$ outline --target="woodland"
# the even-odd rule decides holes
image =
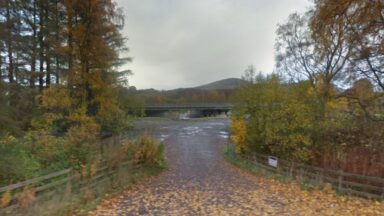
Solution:
[[[5,185],[66,168],[73,168],[77,170],[86,169],[113,157],[100,146],[100,139],[111,134],[118,134],[130,127],[131,117],[127,109],[128,105],[133,106],[135,99],[128,94],[127,76],[132,72],[119,70],[119,66],[131,60],[126,55],[128,50],[125,44],[126,40],[121,33],[124,23],[124,16],[114,1],[82,0],[1,0],[0,5],[0,185]],[[157,144],[146,137],[146,146],[157,148]],[[132,144],[138,148],[130,147],[132,155],[141,149],[140,144]],[[115,148],[116,152],[125,152]]]
[[[232,120],[232,139],[236,145],[237,152],[243,154],[255,152],[278,156],[283,159],[370,176],[384,177],[384,28],[384,5],[382,1],[369,1],[347,0],[336,1],[328,0],[316,0],[313,8],[302,14],[295,13],[290,15],[285,23],[279,25],[276,32],[276,72],[269,75],[260,74],[252,65],[245,72],[244,79],[249,82],[235,95],[235,108]]]

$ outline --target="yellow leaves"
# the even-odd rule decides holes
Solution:
[[[81,145],[90,144],[97,140],[99,133],[100,129],[99,125],[93,122],[88,122],[82,124],[78,126],[71,127],[68,132],[67,137],[67,143],[71,145]]]
[[[231,129],[232,133],[231,138],[232,142],[235,144],[237,153],[244,153],[246,149],[246,133],[247,131],[245,121],[243,118],[235,117],[233,117],[231,123]]]
[[[83,106],[77,109],[72,111],[68,117],[68,121],[69,120],[73,122],[80,123],[89,124],[94,122],[93,118],[87,115],[86,112],[86,108],[87,107]]]
[[[263,177],[255,177],[258,183],[259,189],[253,192],[250,196],[254,205],[277,214],[282,211],[278,206],[273,206],[273,203],[280,203],[280,205],[284,206],[284,212],[288,215],[366,215],[383,215],[384,211],[384,203],[355,197],[351,197],[337,196],[329,184],[322,189],[317,188],[317,189],[309,191],[303,191],[298,183],[284,183],[271,179]],[[266,201],[265,197],[269,197]]]
[[[332,99],[327,102],[327,107],[329,110],[336,111],[346,111],[348,108],[348,103],[347,99],[343,98],[338,98],[336,99]]]
[[[4,144],[11,143],[17,141],[17,140],[14,136],[10,135],[6,135],[8,136],[5,136],[4,141],[3,140]]]
[[[60,87],[49,87],[51,88],[44,89],[41,96],[41,104],[43,108],[57,112],[64,111],[70,108],[71,104],[71,99],[69,93],[69,92],[66,88]]]
[[[136,148],[134,152],[133,157],[134,162],[140,164],[140,163],[153,164],[160,164],[162,159],[162,155],[163,153],[160,144],[148,135],[144,134],[140,139],[136,141],[135,146],[136,144]]]
[[[12,196],[11,197],[11,192],[9,191],[5,191],[2,195],[0,199],[0,208],[4,208],[8,206],[10,204]]]
[[[91,163],[90,167],[90,171],[88,172],[90,172],[90,176],[92,177],[96,175],[97,171],[98,165],[97,161],[95,161]]]
[[[96,161],[91,162],[93,163],[87,164],[81,164],[80,167],[80,174],[82,178],[90,178],[96,175],[98,166],[98,162]]]
[[[319,188],[309,191],[303,191],[297,183],[283,183],[277,180],[269,178],[252,176],[245,174],[237,177],[249,179],[245,182],[241,182],[245,179],[237,181],[217,181],[207,178],[204,184],[200,184],[195,181],[169,182],[165,180],[152,184],[145,184],[140,187],[125,192],[124,195],[111,199],[105,201],[103,205],[98,207],[91,215],[113,215],[116,213],[124,215],[139,215],[145,213],[149,215],[191,215],[296,215],[300,216],[315,215],[349,215],[354,216],[367,215],[378,216],[383,215],[384,209],[384,203],[352,197],[337,196],[333,191],[325,191]],[[248,187],[252,180],[258,185],[254,187]]]
[[[117,100],[115,96],[110,93],[103,93],[96,97],[95,100],[98,104],[100,104],[98,112],[98,117],[102,119],[106,122],[111,121],[115,121],[122,117],[124,113],[123,112],[120,108]]]
[[[39,132],[41,133],[35,133],[34,135],[38,144],[39,149],[38,153],[37,153],[39,157],[43,158],[48,161],[52,161],[55,157],[56,151],[55,153],[55,148],[58,142],[57,138],[49,134],[49,132],[43,131]]]

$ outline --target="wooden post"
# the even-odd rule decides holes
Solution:
[[[320,179],[320,183],[323,184],[324,183],[325,169],[326,168],[322,168],[321,176]]]
[[[342,183],[343,185],[343,170],[339,170],[338,175],[338,189],[340,193],[342,189],[343,188]]]
[[[303,171],[302,166],[299,171],[299,174],[298,179],[296,176],[296,180],[297,178],[301,183],[303,180]]]
[[[294,162],[291,162],[290,171],[290,176],[293,180],[294,179],[293,172],[294,166]]]
[[[382,192],[381,197],[382,201],[384,201],[384,185],[382,188]]]

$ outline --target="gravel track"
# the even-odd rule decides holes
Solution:
[[[123,193],[113,201],[114,205],[102,205],[91,215],[250,215],[260,211],[256,203],[252,204],[252,197],[256,196],[257,185],[250,175],[243,173],[226,162],[223,157],[223,150],[226,145],[228,137],[228,120],[224,119],[208,120],[170,121],[140,122],[138,126],[144,128],[148,127],[151,134],[165,142],[167,160],[169,164],[169,169],[159,176],[150,181],[140,185]]]
[[[322,190],[304,191],[297,184],[285,184],[277,180],[254,176],[248,174],[226,162],[223,157],[223,150],[227,142],[228,120],[213,120],[165,121],[139,121],[135,127],[140,131],[145,130],[165,143],[167,159],[170,165],[169,169],[153,179],[142,183],[112,199],[105,200],[91,215],[105,216],[110,215],[229,215],[304,215],[327,215],[331,216],[338,215],[377,215],[384,216],[384,203],[352,197],[345,197],[337,196],[329,187]]]

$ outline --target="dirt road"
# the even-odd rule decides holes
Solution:
[[[144,128],[150,124],[149,131],[165,143],[167,159],[169,164],[169,169],[159,177],[154,180],[122,194],[114,208],[100,208],[96,211],[96,215],[214,215],[218,214],[223,215],[249,215],[256,210],[260,211],[256,205],[252,205],[251,195],[257,188],[257,184],[248,175],[241,173],[223,160],[223,152],[228,136],[228,120],[203,120],[148,122],[141,122],[140,126]]]
[[[178,215],[237,215],[304,215],[327,215],[331,216],[338,215],[377,215],[384,216],[384,203],[376,201],[352,197],[339,196],[329,187],[311,190],[303,190],[299,184],[292,183],[288,184],[269,178],[252,176],[234,167],[226,162],[223,157],[223,149],[226,145],[228,124],[228,120],[191,120],[187,121],[142,121],[137,125],[139,130],[147,129],[153,135],[164,142],[166,146],[166,152],[170,168],[159,176],[123,193],[114,199],[107,200],[90,215]]]

